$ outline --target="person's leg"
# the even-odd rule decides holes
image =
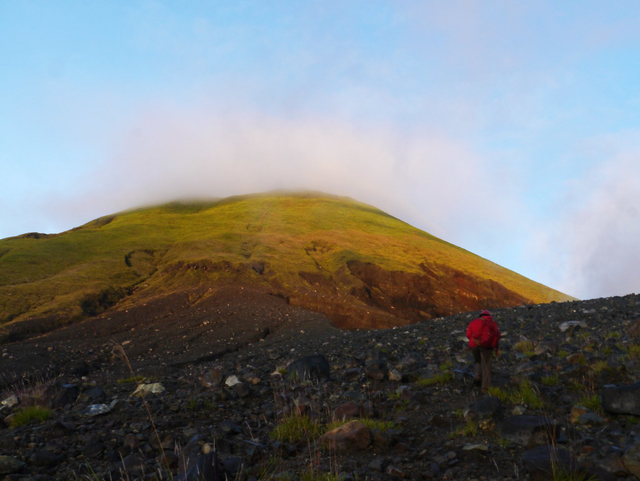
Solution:
[[[475,363],[475,384],[480,385],[482,378],[481,362],[482,362],[481,356],[480,347],[477,346],[473,348],[472,347],[471,351],[473,355]]]
[[[482,391],[485,392],[491,385],[491,372],[493,356],[493,349],[480,348],[481,365],[482,387]]]

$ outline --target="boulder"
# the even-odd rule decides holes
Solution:
[[[20,471],[25,465],[25,463],[15,458],[8,456],[0,455],[0,475],[16,473]]]
[[[208,454],[197,457],[193,463],[188,463],[184,474],[178,476],[177,481],[217,481],[222,479],[222,468],[215,452],[211,452]]]
[[[78,401],[88,404],[101,404],[106,402],[107,398],[106,394],[102,388],[98,386],[95,386],[82,393],[79,397]]]
[[[326,433],[319,438],[319,442],[326,448],[332,451],[343,452],[366,449],[371,444],[371,434],[369,429],[363,424],[358,421],[352,421]]]
[[[602,407],[606,412],[616,414],[625,414],[640,415],[640,381],[630,385],[618,386],[604,386],[601,393],[602,403]]]
[[[497,419],[501,418],[504,408],[499,398],[492,396],[483,396],[476,401],[467,406],[467,407],[463,412],[465,418],[474,418],[479,421],[492,418]]]
[[[577,462],[566,449],[550,445],[541,445],[525,452],[522,455],[523,462],[527,470],[531,475],[534,480],[544,480],[559,479],[561,473],[567,474],[576,472],[577,468]],[[566,475],[564,479],[569,479]]]
[[[330,366],[325,356],[320,354],[300,358],[287,366],[287,376],[291,379],[303,380],[316,379],[330,379]]]
[[[352,401],[350,401],[339,406],[333,411],[332,416],[333,420],[338,420],[351,419],[359,417],[361,409],[359,405]]]
[[[367,363],[365,367],[365,374],[367,378],[378,380],[383,380],[388,377],[388,368],[387,363],[381,360],[375,360]]]
[[[554,421],[542,416],[522,415],[516,415],[507,417],[499,423],[497,431],[500,436],[516,444],[523,446],[533,446],[545,444],[556,439],[557,427]]]
[[[51,407],[55,409],[64,407],[70,404],[75,403],[78,398],[80,394],[80,388],[75,384],[64,383],[59,385],[54,386],[52,395]]]
[[[637,477],[640,477],[640,440],[636,440],[632,445],[627,448],[622,457],[622,462],[628,472],[629,472]]]

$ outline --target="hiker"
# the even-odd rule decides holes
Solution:
[[[483,310],[478,317],[469,324],[467,331],[467,337],[469,341],[469,346],[474,357],[476,365],[476,374],[475,385],[481,385],[481,391],[486,393],[491,384],[491,367],[494,354],[499,357],[499,348],[500,332],[489,311]]]

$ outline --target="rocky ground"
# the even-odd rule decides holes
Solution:
[[[173,299],[176,309],[158,319],[156,306],[111,314],[28,341],[1,346],[0,411],[0,480],[147,479],[353,479],[452,479],[469,480],[568,479],[636,480],[640,472],[640,390],[633,387],[640,371],[640,295],[497,310],[493,314],[503,333],[502,354],[494,365],[493,388],[488,395],[480,393],[469,380],[473,365],[463,336],[474,312],[393,329],[372,331],[338,331],[323,316],[289,306],[281,298],[259,298],[233,291],[189,309],[180,309],[181,299]],[[288,380],[285,365],[299,357],[319,353],[326,355],[332,371],[330,380]],[[47,420],[28,419],[33,405],[46,407]],[[335,418],[351,422],[336,429]]]

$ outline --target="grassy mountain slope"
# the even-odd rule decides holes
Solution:
[[[31,234],[0,240],[0,325],[5,334],[30,319],[31,331],[46,330],[112,309],[123,309],[180,291],[188,291],[193,302],[216,293],[221,286],[233,285],[284,298],[291,304],[324,313],[341,328],[386,327],[478,308],[569,300],[566,296],[417,229],[370,206],[352,200],[317,194],[269,194],[229,198],[207,203],[177,203],[125,212],[99,219],[65,233],[51,235]]]

